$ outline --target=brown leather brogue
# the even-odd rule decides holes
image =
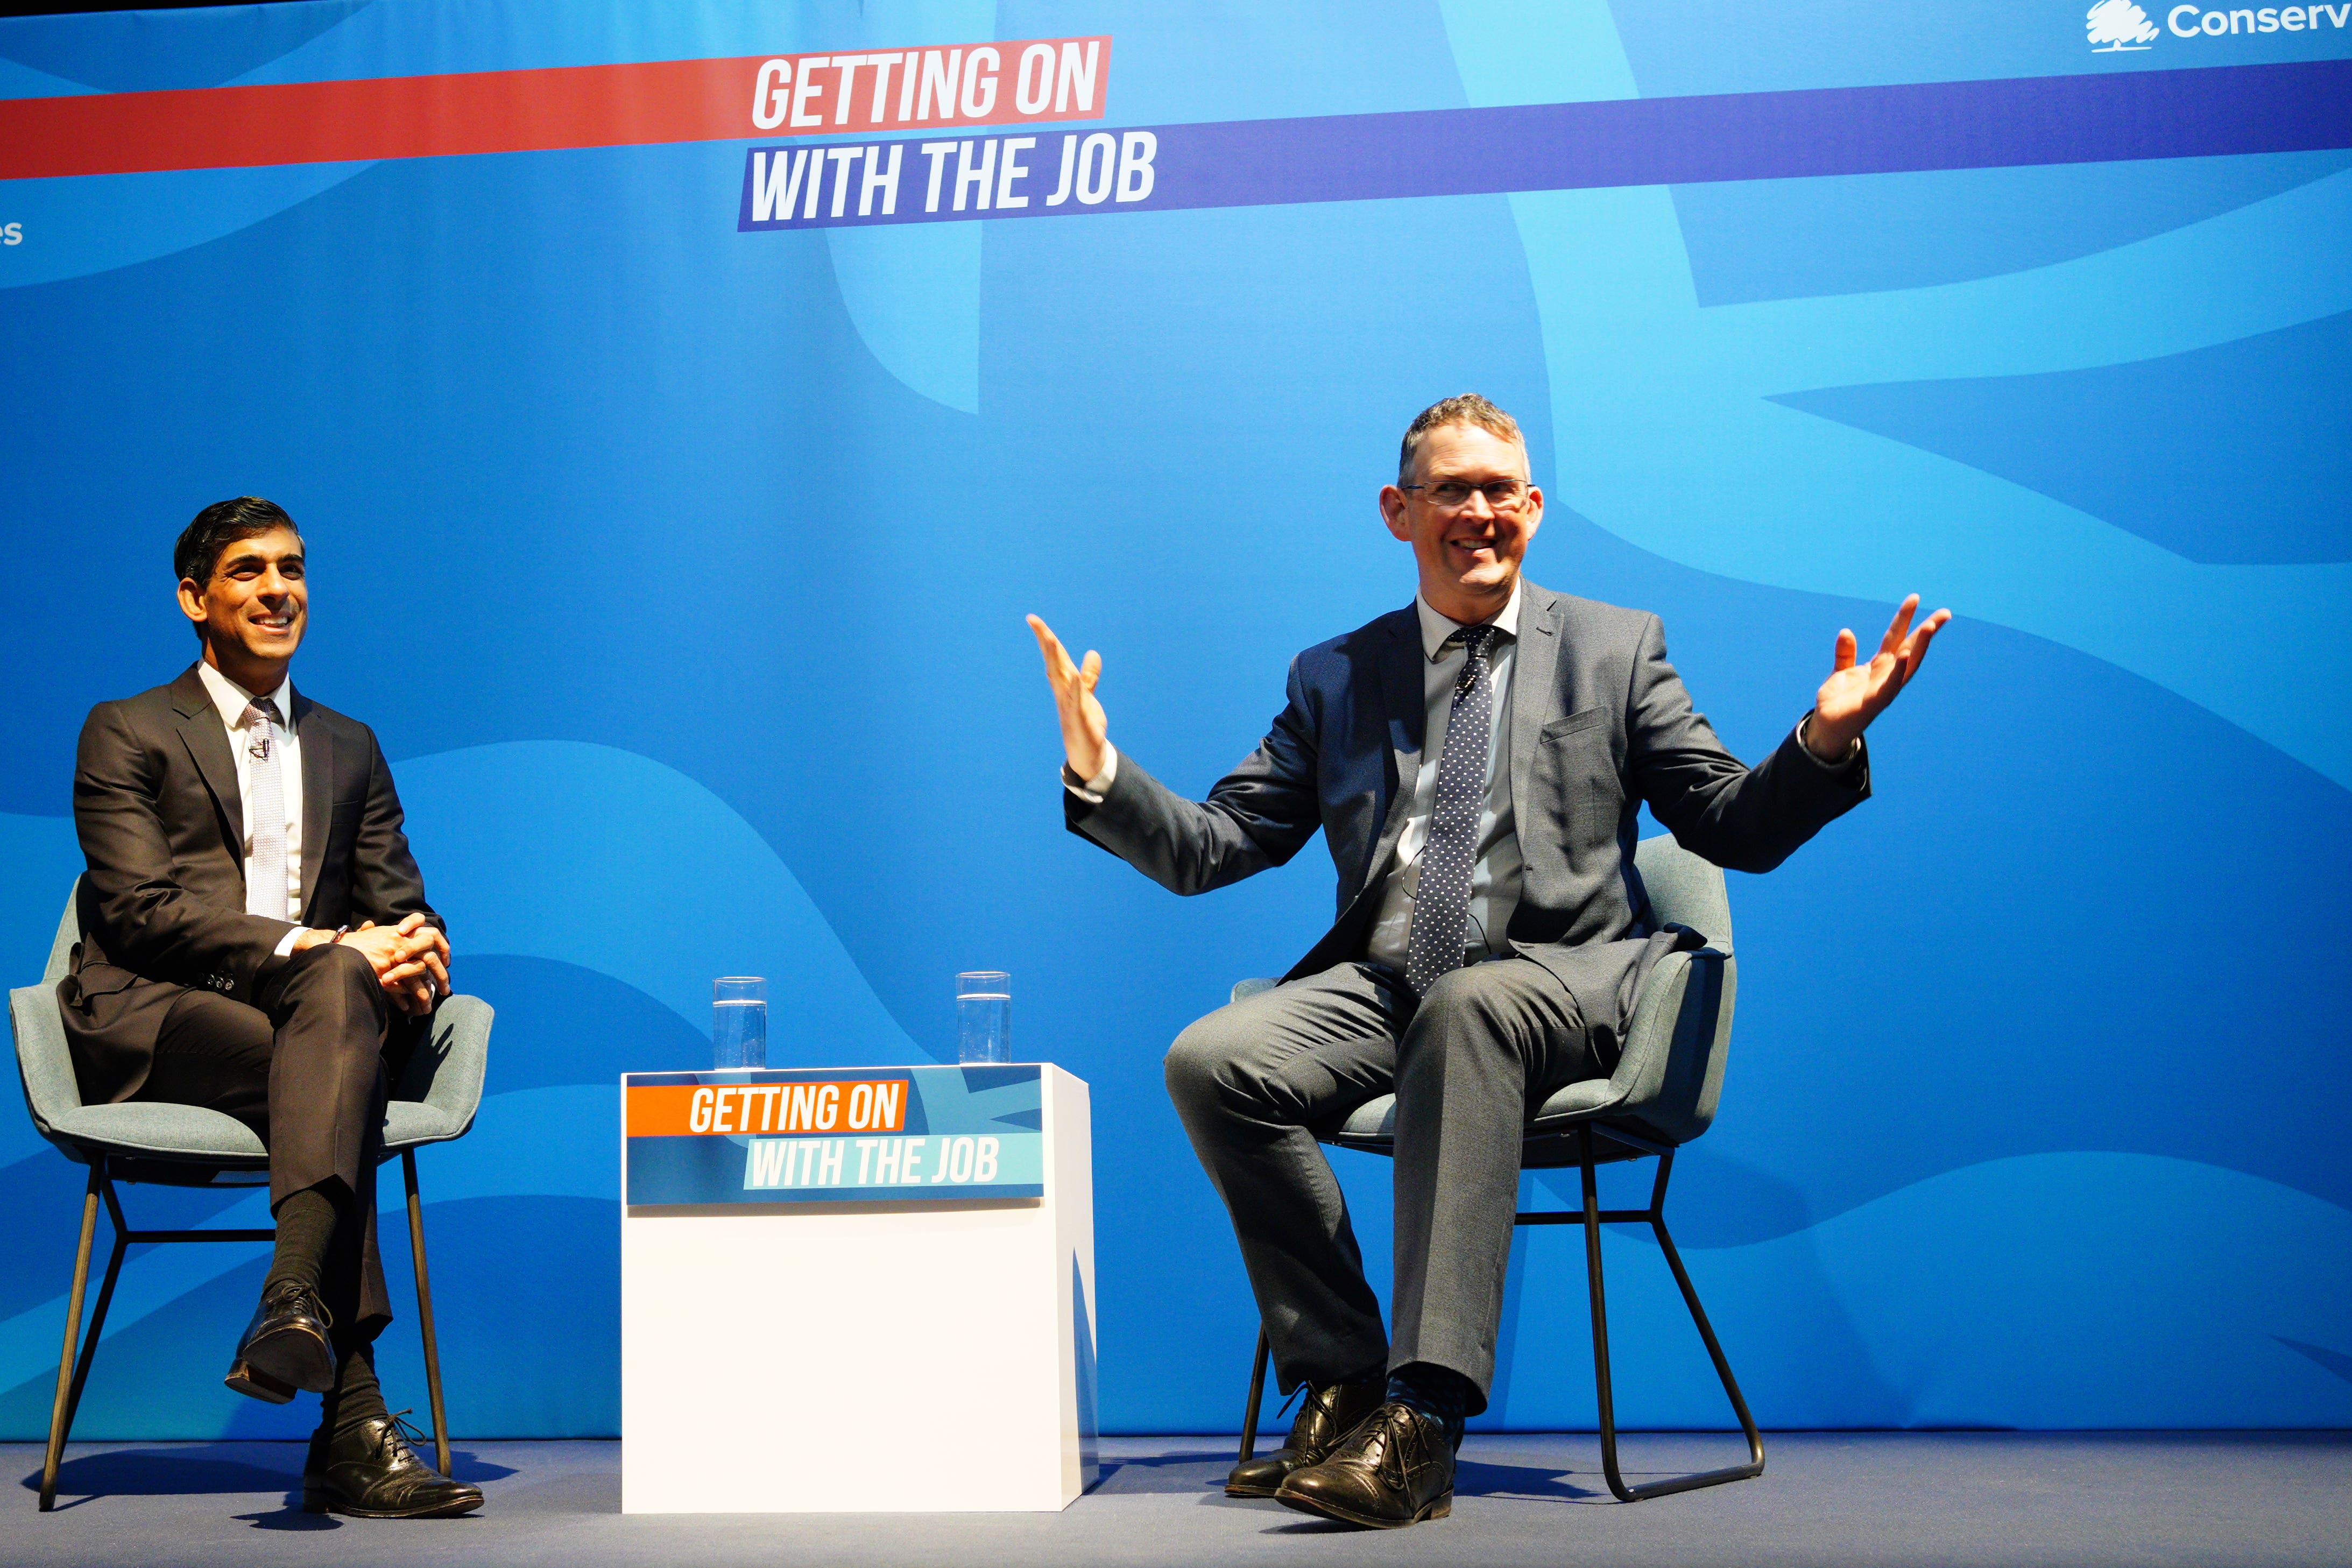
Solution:
[[[1308,1387],[1286,1446],[1270,1453],[1257,1456],[1234,1468],[1225,1485],[1225,1495],[1241,1498],[1273,1498],[1285,1479],[1295,1471],[1320,1462],[1350,1430],[1382,1404],[1386,1380],[1377,1377],[1356,1383]]]
[[[1335,1447],[1321,1463],[1295,1471],[1282,1482],[1276,1494],[1277,1501],[1301,1511],[1368,1528],[1395,1528],[1449,1516],[1455,1476],[1455,1444],[1444,1423],[1401,1402],[1390,1401],[1382,1405]]]

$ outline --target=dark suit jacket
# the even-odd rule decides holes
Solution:
[[[85,1104],[127,1100],[144,1083],[164,1014],[189,987],[205,987],[249,1004],[290,923],[245,913],[242,805],[234,758],[218,713],[194,667],[172,684],[93,708],[80,734],[74,784],[75,819],[87,866],[78,908],[84,935],[58,992]],[[403,815],[383,755],[369,728],[295,691],[291,714],[300,742],[303,794],[301,925],[331,929],[370,921],[393,924],[416,911],[438,927],[402,829]]]
[[[1554,593],[1525,583],[1511,689],[1511,793],[1524,872],[1520,899],[1506,932],[1512,948],[1556,973],[1576,997],[1590,1027],[1614,1035],[1630,1015],[1642,976],[1663,951],[1633,858],[1638,808],[1643,801],[1683,846],[1725,868],[1765,872],[1869,793],[1866,756],[1835,771],[1818,764],[1791,733],[1754,770],[1726,751],[1667,660],[1658,616]],[[1067,826],[1181,895],[1203,892],[1285,862],[1321,828],[1338,871],[1336,922],[1284,978],[1298,978],[1363,956],[1423,760],[1426,705],[1419,620],[1410,605],[1296,657],[1289,671],[1286,705],[1258,748],[1197,804],[1177,795],[1121,753],[1114,782],[1098,805],[1064,791]]]

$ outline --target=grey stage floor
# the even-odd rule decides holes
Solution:
[[[1378,1535],[1342,1530],[1266,1503],[1231,1502],[1217,1488],[1233,1451],[1229,1438],[1108,1438],[1102,1483],[1062,1515],[620,1516],[618,1444],[597,1442],[480,1442],[459,1447],[458,1472],[483,1484],[489,1500],[481,1515],[446,1521],[362,1521],[307,1516],[289,1505],[302,1451],[288,1443],[73,1445],[56,1514],[36,1512],[39,1448],[0,1444],[22,1487],[0,1514],[0,1563],[81,1565],[425,1564],[1169,1564],[1209,1568],[1235,1563],[1601,1564],[1848,1565],[2088,1564],[2339,1565],[2352,1560],[2352,1434],[1774,1434],[1764,1478],[1626,1507],[1607,1497],[1591,1436],[1473,1436],[1467,1447],[1453,1518]],[[1647,1474],[1734,1458],[1732,1436],[1636,1436],[1624,1440],[1627,1468]]]

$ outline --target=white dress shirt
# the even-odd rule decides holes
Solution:
[[[1519,899],[1523,861],[1516,836],[1508,761],[1511,732],[1510,689],[1523,590],[1516,584],[1508,602],[1490,623],[1499,633],[1488,649],[1492,702],[1485,802],[1479,820],[1465,940],[1465,960],[1506,952],[1504,931]],[[1405,968],[1422,853],[1427,843],[1455,685],[1468,656],[1460,643],[1446,644],[1463,626],[1433,610],[1416,594],[1415,604],[1424,655],[1425,730],[1410,812],[1385,879],[1381,906],[1367,946],[1370,958],[1401,971]]]
[[[301,848],[304,804],[299,736],[293,722],[290,676],[268,697],[278,708],[284,740],[278,762],[282,799],[286,816],[285,833],[288,910],[296,922],[275,950],[277,956],[286,956],[301,932],[302,878]],[[198,662],[198,674],[222,720],[235,764],[244,816],[241,852],[248,882],[252,875],[254,793],[249,777],[255,761],[249,755],[246,713],[256,698],[207,662]]]

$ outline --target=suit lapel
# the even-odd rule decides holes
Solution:
[[[1510,786],[1516,812],[1524,813],[1530,797],[1530,772],[1541,733],[1558,705],[1556,674],[1559,651],[1559,617],[1555,595],[1528,584],[1525,588],[1511,681],[1511,722]]]
[[[193,666],[170,688],[181,738],[195,767],[213,795],[232,861],[243,868],[244,813],[235,762],[221,717]]]
[[[1426,696],[1418,616],[1412,606],[1390,616],[1376,664],[1391,759],[1389,794],[1379,835],[1366,857],[1360,890],[1369,886],[1384,863],[1409,815],[1425,742]]]
[[[302,916],[307,916],[316,900],[329,837],[334,797],[335,747],[328,726],[316,707],[297,689],[292,694],[293,715],[301,752],[302,790],[301,879],[303,900]]]

